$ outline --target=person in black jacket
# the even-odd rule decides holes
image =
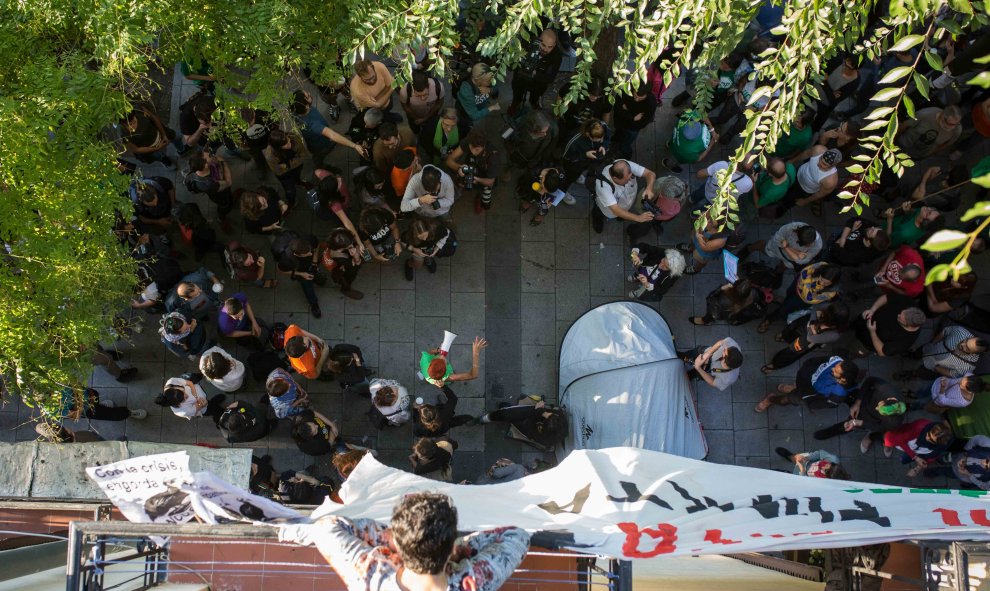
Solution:
[[[416,411],[414,415],[414,435],[421,437],[437,437],[446,433],[451,428],[471,423],[475,418],[470,415],[454,415],[458,398],[449,386],[443,386],[438,405],[429,404],[415,405]]]
[[[522,396],[514,406],[503,403],[498,410],[483,415],[476,420],[480,423],[508,422],[527,438],[538,445],[549,449],[562,442],[567,433],[568,423],[566,415],[562,409],[556,408],[549,408],[543,400],[536,401],[532,396]]]
[[[332,453],[339,434],[339,429],[330,419],[311,409],[307,410],[293,417],[292,438],[303,453],[313,456],[320,456]]]
[[[227,407],[220,416],[217,425],[225,439],[230,443],[242,443],[256,441],[266,436],[274,429],[276,422],[268,405],[262,405],[261,409],[249,403],[241,401],[236,401]]]
[[[511,117],[517,113],[528,92],[530,105],[535,109],[539,109],[541,105],[541,98],[546,91],[550,83],[556,78],[561,65],[563,53],[558,44],[558,38],[556,32],[551,29],[545,29],[533,44],[531,51],[523,57],[518,68],[513,71],[512,88],[513,98],[507,113]]]
[[[641,130],[653,122],[657,105],[655,96],[651,93],[646,85],[641,85],[632,96],[621,96],[615,104],[614,113],[615,133],[613,141],[618,157],[625,159],[631,158],[632,149]]]

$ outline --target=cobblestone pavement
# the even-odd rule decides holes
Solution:
[[[435,275],[420,270],[412,283],[404,279],[401,264],[363,266],[354,287],[366,293],[363,301],[347,300],[332,285],[318,290],[324,315],[320,320],[311,316],[301,290],[289,280],[270,290],[241,285],[259,318],[296,324],[333,342],[358,344],[378,376],[396,379],[430,401],[438,391],[415,378],[419,351],[438,344],[445,328],[460,335],[451,354],[458,369],[470,363],[470,342],[475,335],[485,336],[491,345],[484,351],[479,379],[456,386],[460,413],[478,414],[526,392],[556,398],[557,349],[569,324],[593,306],[626,298],[629,247],[618,223],[607,223],[603,235],[590,230],[588,194],[577,188],[578,205],[557,207],[540,227],[530,227],[529,216],[519,215],[510,182],[500,182],[492,210],[477,216],[469,199],[459,199],[452,212],[460,245],[453,258],[440,260]],[[796,366],[765,378],[759,368],[779,346],[772,338],[779,326],[760,336],[754,322],[740,327],[691,325],[686,318],[702,310],[705,295],[723,282],[720,264],[711,264],[698,275],[682,278],[658,306],[682,348],[711,343],[727,334],[739,342],[746,358],[740,380],[728,391],[718,392],[699,382],[695,398],[711,450],[707,461],[786,470],[787,464],[772,452],[777,445],[796,451],[824,449],[838,454],[855,480],[907,485],[904,467],[895,460],[885,460],[879,447],[860,455],[855,434],[817,443],[810,434],[840,419],[834,409],[812,413],[800,407],[774,407],[764,414],[754,413],[753,405],[777,385],[792,380]],[[194,369],[192,363],[167,353],[157,338],[158,316],[143,314],[146,330],[134,336],[132,346],[122,346],[125,361],[139,369],[139,378],[125,385],[116,382],[100,369],[94,370],[91,381],[103,397],[149,411],[148,419],[93,425],[107,440],[125,435],[132,440],[228,446],[208,419],[185,421],[151,402],[167,378]],[[413,436],[409,427],[377,434],[366,421],[367,400],[343,396],[334,382],[311,381],[307,386],[317,409],[340,423],[344,436],[376,448],[383,462],[405,468]],[[504,426],[457,427],[450,433],[460,444],[454,459],[454,479],[472,479],[500,457],[529,461],[542,455],[504,436]],[[659,162],[674,111],[666,104],[658,111],[657,124],[641,133],[633,159],[663,175]],[[268,437],[245,446],[273,456],[277,469],[302,468],[312,461],[297,450],[284,423]],[[10,403],[0,411],[0,437],[7,441],[34,439],[31,408]],[[840,227],[842,217],[832,203],[818,219],[803,208],[793,210],[792,218],[815,224],[825,237]],[[322,236],[329,228],[302,205],[293,212],[284,226]],[[689,221],[684,214],[666,226],[663,235],[646,237],[668,246],[687,240]],[[169,121],[177,129],[177,107],[196,90],[176,73]],[[214,211],[205,198],[186,193],[180,175],[156,165],[145,167],[145,174],[174,176],[180,201],[194,200]],[[256,186],[258,174],[250,165],[230,156],[236,187]],[[872,358],[867,362],[870,374],[888,377],[908,361]],[[243,234],[239,215],[234,213],[235,235],[259,251],[269,252],[265,237]],[[747,239],[768,238],[779,224],[752,223]],[[248,381],[244,389],[230,397],[257,401],[264,385]],[[353,151],[338,147],[339,167],[348,172],[359,164]],[[219,274],[222,268],[216,255],[208,255],[205,264]],[[696,186],[695,166],[686,166],[681,176]],[[225,347],[243,360],[247,352],[225,343]],[[719,147],[709,163],[728,153]],[[501,120],[490,122],[496,138]],[[188,256],[182,264],[191,268],[195,262]],[[228,280],[226,294],[236,290]]]

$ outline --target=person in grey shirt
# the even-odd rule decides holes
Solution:
[[[444,217],[448,215],[456,197],[454,184],[452,178],[435,166],[428,164],[418,173],[411,177],[405,191],[400,207],[402,212],[413,212],[421,216],[431,218]]]
[[[700,379],[722,392],[738,380],[743,359],[738,343],[729,336],[706,348],[702,346],[689,350],[677,352],[679,357],[686,363],[692,364],[692,368],[688,372],[689,379]]]

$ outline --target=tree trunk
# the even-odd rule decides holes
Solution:
[[[618,53],[618,46],[622,39],[622,35],[620,29],[615,26],[609,26],[602,31],[594,46],[595,57],[595,61],[592,67],[592,74],[599,77],[606,82],[613,76],[613,65]]]

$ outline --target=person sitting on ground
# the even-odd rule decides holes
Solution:
[[[205,392],[199,384],[203,376],[198,373],[188,373],[167,380],[163,391],[154,400],[155,404],[164,407],[170,407],[175,415],[188,420],[200,416],[210,416],[216,423],[223,408],[223,403],[226,398],[225,394],[219,394],[208,400]]]
[[[313,543],[351,591],[358,591],[374,587],[386,589],[460,590],[495,591],[503,586],[524,558],[529,547],[529,534],[522,529],[510,527],[470,533],[457,543],[458,527],[457,510],[450,498],[438,493],[418,492],[404,495],[393,511],[389,528],[381,526],[370,519],[351,520],[335,516],[323,518],[313,525],[283,526],[279,534],[280,541]]]
[[[424,380],[439,388],[452,382],[467,381],[475,379],[478,375],[481,350],[487,347],[487,341],[480,337],[475,337],[472,347],[472,366],[470,372],[454,373],[452,365],[448,361],[446,352],[437,348],[422,352],[420,360],[420,371]]]
[[[145,409],[130,409],[125,406],[117,406],[112,400],[101,400],[100,393],[94,388],[80,388],[64,387],[58,395],[57,411],[51,412],[42,407],[42,416],[54,423],[60,424],[66,420],[80,421],[84,418],[90,421],[94,420],[109,421],[124,421],[130,418],[142,420],[149,415]]]
[[[89,431],[72,430],[60,424],[45,422],[38,422],[35,427],[35,431],[39,436],[39,440],[49,443],[88,443],[104,440],[97,432]]]
[[[887,432],[884,436],[884,455],[890,457],[895,447],[903,452],[901,460],[902,464],[914,463],[907,473],[907,477],[914,477],[921,473],[924,469],[944,456],[949,450],[954,440],[951,430],[947,423],[941,422],[935,422],[922,418],[904,424],[897,428]]]
[[[731,325],[740,325],[763,316],[767,307],[767,301],[762,291],[745,278],[740,278],[733,283],[723,285],[709,293],[706,297],[706,312],[704,316],[694,316],[688,318],[693,325],[708,325],[717,320],[724,320]]]
[[[506,458],[500,458],[483,474],[474,479],[473,484],[478,485],[496,484],[520,479],[529,474],[525,467]]]
[[[665,294],[683,274],[686,267],[686,263],[683,254],[677,249],[664,249],[645,243],[637,243],[630,253],[631,262],[636,268],[635,272],[627,278],[630,282],[638,284],[638,287],[628,292],[628,296],[643,301],[660,301]]]
[[[409,409],[411,403],[407,389],[395,380],[382,379],[378,378],[371,381],[369,385],[369,394],[372,400],[372,408],[379,416],[377,427],[398,427],[409,421],[412,415]]]
[[[549,408],[541,397],[523,395],[519,398],[514,406],[502,402],[497,410],[490,412],[478,417],[477,422],[483,424],[494,422],[504,422],[508,423],[527,439],[545,449],[551,449],[562,443],[568,432],[568,419],[564,410],[560,408]]]
[[[219,278],[205,267],[201,267],[195,271],[184,276],[180,282],[173,288],[165,299],[165,307],[168,312],[180,310],[196,319],[201,320],[208,318],[219,306],[221,293],[223,286]]]
[[[449,437],[441,437],[436,439],[420,438],[414,443],[409,460],[414,473],[432,479],[448,482],[452,482],[452,469],[451,465],[454,451],[458,448],[457,442]]]
[[[181,311],[168,312],[162,319],[159,331],[162,342],[170,352],[177,356],[194,361],[207,349],[213,345],[213,341],[209,338],[204,327],[194,318]]]
[[[867,431],[860,443],[860,452],[866,454],[874,443],[883,439],[885,433],[897,428],[903,423],[907,410],[907,406],[898,393],[894,385],[875,377],[870,377],[865,380],[857,393],[855,402],[850,405],[848,418],[814,432],[814,439],[823,440],[853,431]]]
[[[730,337],[726,337],[708,347],[700,346],[686,351],[677,351],[678,357],[686,363],[692,364],[692,368],[687,373],[689,380],[701,379],[710,386],[720,391],[724,391],[739,379],[740,369],[743,362],[743,356],[736,341]]]
[[[293,324],[286,329],[285,336],[284,350],[289,358],[292,368],[298,373],[309,379],[316,379],[323,373],[330,349],[327,343],[319,337]]]
[[[260,409],[249,403],[241,401],[236,401],[224,409],[217,421],[217,426],[225,440],[229,443],[244,443],[256,441],[268,435],[275,427],[277,423],[272,419],[270,407],[265,406]]]
[[[269,345],[270,329],[264,321],[257,319],[246,295],[239,291],[225,300],[218,315],[218,329],[221,336],[237,339],[238,344],[242,344],[254,350],[261,350]]]
[[[232,392],[238,390],[243,384],[245,372],[245,367],[243,363],[236,359],[219,346],[214,346],[203,353],[200,358],[199,365],[200,372],[205,376],[211,385],[224,392]]]
[[[794,453],[782,447],[776,447],[775,453],[789,462],[794,463],[793,474],[816,478],[833,479],[846,479],[850,477],[841,466],[838,457],[829,452],[822,450],[800,453]]]
[[[445,385],[443,389],[437,404],[415,404],[414,425],[413,435],[420,437],[437,437],[443,435],[452,428],[471,423],[475,418],[471,415],[455,415],[458,398],[451,388]]]
[[[268,376],[265,383],[266,391],[269,397],[268,401],[274,412],[276,418],[281,419],[301,414],[311,406],[308,394],[291,376],[288,372],[281,368],[275,368]]]
[[[780,384],[775,393],[768,393],[753,409],[760,414],[773,405],[799,405],[803,403],[813,410],[837,407],[840,403],[850,403],[850,397],[858,388],[860,369],[853,361],[846,360],[839,356],[826,357],[822,356],[809,359],[802,364],[797,374],[795,384]]]
[[[333,452],[339,436],[339,430],[336,424],[327,417],[309,407],[297,415],[292,415],[292,426],[291,435],[299,450],[305,454],[312,456],[323,456]]]

